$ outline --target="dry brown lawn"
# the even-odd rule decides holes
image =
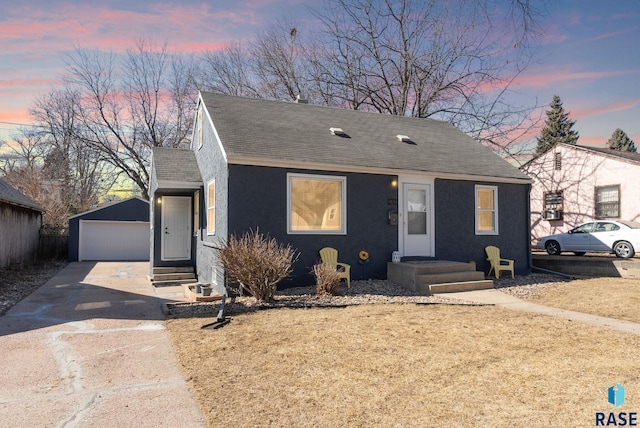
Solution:
[[[561,283],[557,286],[544,290],[529,300],[533,302],[569,310],[625,320],[640,323],[640,279],[616,278],[592,278],[594,279],[577,280]]]
[[[393,304],[376,304],[329,309],[270,309],[234,316],[230,324],[216,331],[199,327],[214,320],[207,318],[175,319],[166,321],[180,362],[211,427],[231,426],[236,427],[275,426],[279,427],[466,426],[507,427],[594,426],[596,412],[640,411],[640,336],[633,335],[550,317],[488,306]],[[607,388],[617,382],[627,388],[626,404],[617,410],[607,402]],[[625,312],[632,313],[634,305]]]

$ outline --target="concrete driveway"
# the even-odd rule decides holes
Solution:
[[[175,289],[154,289],[147,280],[148,262],[111,262],[91,263],[83,262],[71,264],[0,318],[0,426],[10,427],[205,427],[205,421],[181,373],[167,333],[163,324],[162,303],[181,300]]]

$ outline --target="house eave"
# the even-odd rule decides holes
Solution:
[[[0,202],[3,203],[10,205],[16,206],[22,208],[41,213],[43,213],[46,211],[42,208],[41,208],[21,203],[14,200],[7,199],[3,198],[0,198]]]
[[[517,184],[531,184],[533,179],[529,178],[501,177],[467,174],[444,173],[433,171],[427,171],[372,167],[332,164],[273,159],[236,156],[230,155],[227,160],[229,164],[296,169],[344,172],[387,175],[422,175],[426,177],[452,180],[471,181],[486,181],[498,183]]]
[[[136,199],[146,203],[148,203],[148,201],[142,198],[137,196],[134,196],[123,200],[117,201],[115,201],[110,203],[78,214],[69,217],[68,220],[70,220],[105,209],[122,203],[127,202],[133,199]]]
[[[198,190],[203,186],[203,182],[188,182],[180,181],[162,180],[158,180],[157,185],[156,192],[159,190],[180,189],[181,190]]]

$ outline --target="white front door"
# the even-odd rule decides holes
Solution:
[[[161,202],[162,210],[162,237],[161,256],[162,260],[189,260],[191,257],[191,241],[192,237],[191,228],[191,198],[187,196],[162,196]]]
[[[403,183],[403,212],[401,216],[402,220],[403,240],[403,256],[424,256],[428,257],[432,256],[432,238],[430,229],[431,221],[431,186],[428,184],[423,184]]]

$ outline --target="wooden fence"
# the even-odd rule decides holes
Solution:
[[[42,228],[40,232],[38,255],[38,259],[66,259],[68,256],[68,241],[69,243],[68,228],[60,229]]]

